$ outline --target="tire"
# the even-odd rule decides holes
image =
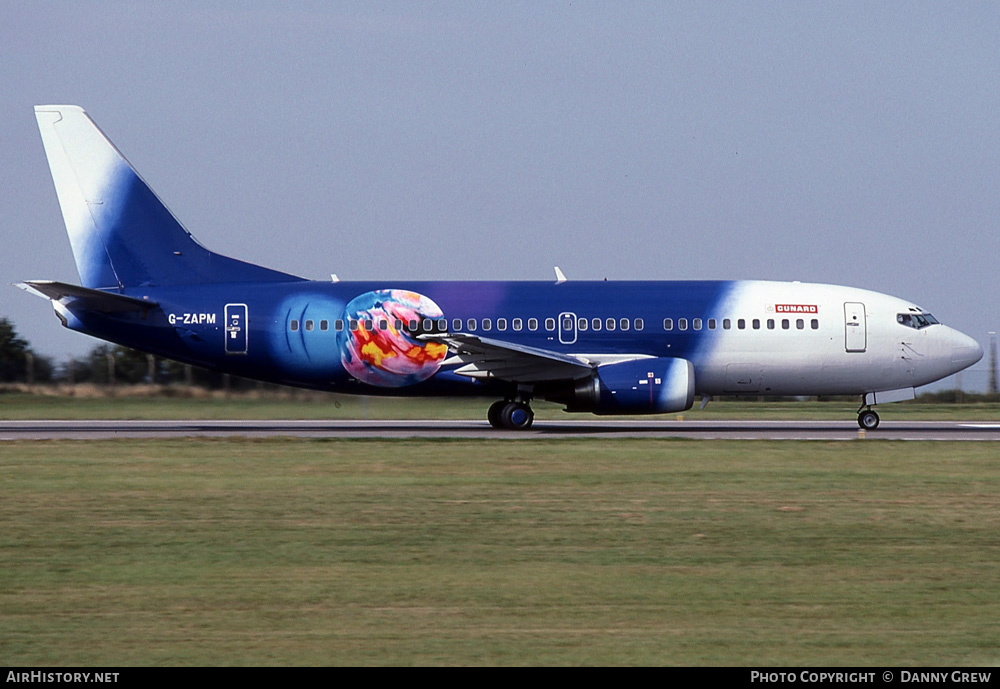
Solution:
[[[526,430],[532,426],[534,414],[528,405],[514,402],[504,406],[501,415],[503,427],[509,430]]]
[[[874,430],[879,426],[880,418],[876,412],[871,410],[867,410],[859,413],[858,420],[859,427],[866,430]]]
[[[499,429],[504,428],[502,416],[504,408],[508,403],[503,400],[494,403],[489,407],[488,414],[488,418],[490,425],[494,428]]]

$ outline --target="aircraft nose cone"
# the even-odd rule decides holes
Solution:
[[[983,356],[984,351],[978,342],[970,337],[959,332],[955,332],[952,350],[952,364],[956,371],[964,369],[980,361]]]

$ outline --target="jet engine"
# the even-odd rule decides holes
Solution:
[[[577,382],[570,400],[557,400],[567,404],[567,412],[591,412],[598,415],[662,413],[684,411],[692,407],[695,391],[694,370],[691,362],[685,359],[670,357],[659,357],[634,360],[618,363],[601,365],[588,377]]]

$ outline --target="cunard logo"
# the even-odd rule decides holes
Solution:
[[[775,313],[814,314],[818,313],[818,305],[802,304],[775,304]]]

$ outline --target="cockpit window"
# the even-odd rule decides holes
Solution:
[[[901,313],[897,315],[897,322],[902,325],[918,330],[939,323],[930,313]]]

